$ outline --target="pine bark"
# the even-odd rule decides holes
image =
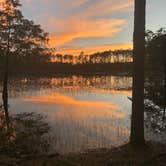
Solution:
[[[131,124],[131,128],[130,143],[133,145],[140,146],[144,145],[145,142],[144,137],[144,66],[145,46],[145,18],[146,4],[146,0],[135,0],[135,4],[134,29],[133,42],[134,46],[133,51],[134,56],[133,61],[134,65],[133,74],[133,83],[132,102],[132,111]]]

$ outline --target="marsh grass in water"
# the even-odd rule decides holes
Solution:
[[[50,129],[49,125],[45,122],[45,117],[39,114],[31,113],[29,113],[17,114],[10,117],[10,129],[8,132],[6,128],[4,116],[2,110],[0,113],[0,154],[3,155],[13,156],[28,155],[35,155],[39,154],[48,153],[50,147],[50,143],[52,138],[49,134]]]

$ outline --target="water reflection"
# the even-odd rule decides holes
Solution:
[[[132,79],[131,77],[121,76],[63,76],[57,77],[59,76],[55,77],[49,77],[51,78],[45,77],[38,77],[40,78],[33,77],[17,78],[11,79],[9,84],[10,86],[10,93],[11,97],[14,96],[16,97],[23,94],[26,91],[34,91],[48,89],[54,89],[64,91],[62,90],[75,92],[79,91],[90,90],[94,89],[95,91],[96,89],[103,90],[131,90],[132,83]]]
[[[48,96],[36,96],[25,98],[22,99],[22,101],[39,104],[55,104],[56,108],[58,105],[58,107],[63,106],[59,111],[54,114],[55,117],[61,119],[65,119],[65,115],[69,113],[69,110],[72,118],[73,119],[77,120],[77,119],[81,120],[82,119],[96,118],[110,117],[112,116],[114,118],[124,118],[125,116],[126,115],[122,112],[119,112],[120,108],[118,105],[115,105],[110,102],[98,101],[85,101],[78,100],[69,96],[67,96],[57,93],[53,93],[55,94],[48,94]]]
[[[25,112],[35,112],[47,115],[47,120],[52,127],[52,132],[55,136],[54,149],[62,153],[82,151],[91,148],[95,148],[117,146],[122,144],[128,141],[130,122],[131,103],[126,97],[131,95],[131,90],[132,78],[123,76],[90,76],[86,77],[82,76],[72,76],[68,77],[64,76],[65,77],[43,78],[17,78],[10,80],[10,109],[12,113]]]

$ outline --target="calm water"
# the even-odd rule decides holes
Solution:
[[[82,151],[93,148],[108,148],[120,145],[127,142],[129,138],[131,107],[131,101],[126,97],[131,96],[132,77],[123,76],[72,76],[68,77],[54,77],[46,78],[48,77],[38,78],[15,78],[10,81],[10,98],[9,102],[10,108],[10,112],[14,113],[31,112],[41,113],[47,116],[47,122],[52,126],[51,132],[55,137],[54,145],[53,146],[55,150],[61,153],[76,152]]]

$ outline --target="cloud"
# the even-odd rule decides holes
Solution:
[[[79,7],[89,1],[90,0],[78,0],[74,1],[72,0],[60,0],[59,2],[59,6],[60,5],[63,7],[70,6],[70,9],[78,8]]]
[[[103,1],[95,0],[93,2],[90,0],[79,0],[75,1],[71,0],[60,0],[62,1],[56,0],[23,0],[23,11],[28,9],[33,13],[29,13],[35,18],[35,22],[42,24],[45,30],[50,33],[50,41],[49,43],[50,47],[61,47],[74,41],[79,38],[79,39],[96,38],[111,37],[121,32],[126,25],[127,25],[127,21],[123,19],[113,19],[105,18],[103,16],[114,11],[118,11],[130,7],[131,3],[131,0],[117,0],[119,1],[111,0],[101,0]],[[102,16],[103,18],[91,18],[94,16]],[[63,14],[66,14],[66,16],[62,17]],[[55,5],[55,13],[53,10]],[[73,12],[75,8],[76,12]],[[86,44],[89,45],[89,43]]]
[[[135,1],[131,0],[101,0],[103,1],[99,1],[92,5],[88,6],[86,10],[85,10],[80,13],[79,12],[79,17],[89,18],[92,17],[103,17],[107,15],[111,15],[114,12],[123,12],[127,10],[128,9],[132,9],[133,3]]]
[[[3,5],[5,2],[5,0],[0,0],[0,10],[3,10],[4,5],[3,7]]]
[[[49,22],[51,26],[58,27],[59,31],[58,33],[50,35],[50,43],[49,43],[51,47],[56,47],[72,41],[75,39],[80,38],[88,38],[105,37],[112,36],[120,32],[126,24],[126,21],[124,20],[119,19],[115,20],[107,19],[89,20],[85,20],[71,19],[71,20],[64,21],[66,20],[52,21]],[[71,26],[72,24],[72,28]]]
[[[118,19],[114,16],[111,20],[110,18],[112,13],[126,11],[126,9],[130,9],[133,4],[133,0],[92,0],[94,1],[88,0],[79,0],[75,1],[71,0],[30,0],[23,0],[24,10],[26,10],[26,6],[33,12],[38,13],[34,14],[35,22],[42,24],[42,25],[46,31],[50,32],[50,43],[49,43],[51,47],[61,47],[65,45],[65,44],[69,44],[75,42],[76,45],[75,39],[82,39],[86,40],[88,38],[96,38],[111,37],[121,32],[125,28],[127,24],[127,20],[123,19]],[[87,45],[91,45],[88,42]]]

